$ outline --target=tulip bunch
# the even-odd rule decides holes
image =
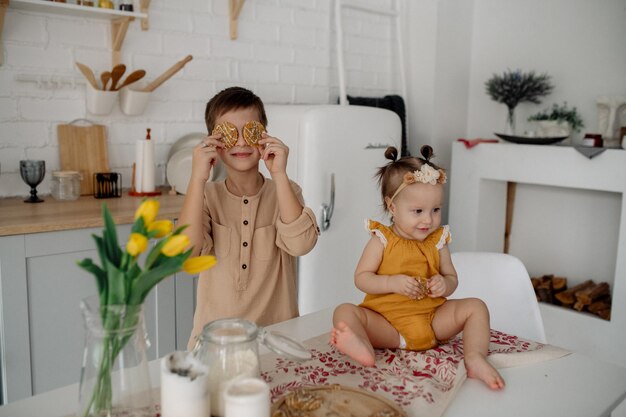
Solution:
[[[98,376],[89,405],[84,410],[84,415],[98,415],[111,407],[111,371],[117,357],[132,336],[127,330],[136,327],[139,321],[139,314],[126,314],[130,312],[137,312],[152,288],[165,278],[182,270],[190,274],[196,274],[213,266],[217,262],[213,256],[190,257],[192,250],[187,248],[190,242],[188,237],[181,233],[187,226],[181,226],[174,230],[174,224],[168,220],[156,220],[159,208],[158,200],[144,200],[136,212],[130,236],[124,249],[120,248],[115,224],[107,206],[103,205],[104,230],[101,236],[93,235],[101,264],[97,265],[88,257],[77,264],[95,276],[99,296],[101,321],[103,330],[109,334],[104,340]],[[157,240],[145,257],[143,268],[139,265],[139,257],[148,250],[150,239]]]

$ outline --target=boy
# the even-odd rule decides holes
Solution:
[[[249,123],[259,122],[266,128],[267,119],[262,101],[252,91],[239,87],[231,87],[220,92],[208,102],[205,115],[209,136],[193,149],[192,173],[178,223],[190,225],[183,232],[189,236],[195,254],[214,254],[218,261],[215,267],[200,274],[197,291],[197,301],[193,328],[188,348],[192,348],[204,325],[212,320],[231,317],[245,318],[263,326],[289,319],[298,316],[296,285],[296,257],[308,253],[315,245],[319,232],[314,213],[304,205],[300,187],[288,178],[286,170],[289,149],[282,141],[263,132],[254,142],[249,140]],[[225,167],[226,179],[219,182],[207,182],[211,167],[219,157]],[[265,163],[272,179],[264,178],[258,169],[260,159]]]

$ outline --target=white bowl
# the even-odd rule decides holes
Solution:
[[[174,153],[168,160],[166,167],[166,177],[169,184],[180,194],[186,194],[189,181],[191,177],[192,167],[192,157],[193,147],[185,147]],[[218,159],[216,164],[213,167],[210,172],[208,181],[213,181],[221,178],[223,169],[221,161]]]

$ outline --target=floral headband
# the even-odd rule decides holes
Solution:
[[[408,185],[418,182],[421,183],[434,185],[439,184],[445,184],[447,180],[446,172],[442,169],[436,169],[425,162],[419,169],[412,172],[405,173],[403,180],[388,202],[391,203],[396,196]]]

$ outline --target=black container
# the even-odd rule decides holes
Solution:
[[[94,173],[93,180],[94,198],[116,198],[121,197],[122,193],[121,182],[122,177],[120,173],[110,172],[105,173]]]

